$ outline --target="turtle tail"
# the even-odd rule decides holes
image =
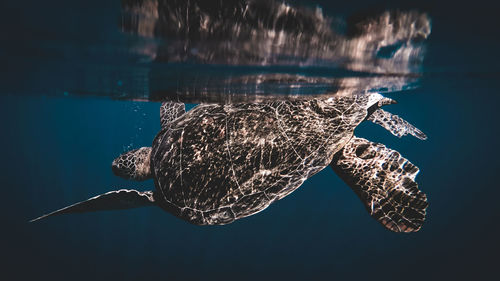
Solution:
[[[126,209],[156,205],[153,192],[152,191],[140,192],[136,190],[132,190],[120,189],[122,190],[113,191],[93,197],[89,199],[63,208],[41,216],[30,221],[33,222],[52,216],[56,215],[72,213],[80,213],[97,211],[110,210]]]

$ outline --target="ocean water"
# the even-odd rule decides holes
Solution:
[[[299,42],[292,49],[287,40],[298,40],[293,35],[269,53],[248,54],[228,51],[245,49],[240,44],[254,42],[251,49],[264,46],[265,36],[252,40],[230,40],[220,34],[215,45],[205,44],[202,34],[158,34],[148,29],[150,18],[133,28],[134,21],[126,22],[125,5],[142,1],[81,1],[74,3],[63,1],[29,2],[5,4],[2,31],[0,90],[2,100],[0,114],[4,127],[0,140],[5,156],[1,164],[3,190],[2,217],[2,273],[4,280],[310,280],[489,280],[495,278],[499,249],[498,158],[498,71],[500,42],[497,37],[499,21],[487,3],[455,3],[360,1],[341,3],[334,1],[288,1],[291,7],[333,19],[326,26],[334,26],[339,34],[349,34],[349,19],[370,19],[387,11],[410,10],[427,15],[432,28],[425,40],[406,41],[403,47],[393,44],[374,57],[354,57],[335,48],[309,56],[314,48]],[[56,216],[33,224],[28,221],[45,213],[108,191],[124,188],[152,190],[154,181],[136,182],[123,180],[113,175],[110,162],[120,154],[136,147],[149,146],[160,128],[159,115],[160,100],[170,99],[186,101],[189,109],[199,102],[255,102],[268,99],[307,97],[335,92],[361,93],[379,91],[399,102],[384,108],[404,118],[426,133],[428,139],[423,141],[407,136],[399,139],[375,124],[364,122],[356,129],[355,134],[396,150],[421,169],[416,181],[429,200],[425,224],[419,232],[407,234],[392,233],[369,216],[356,194],[328,167],[308,180],[297,190],[260,213],[223,226],[194,226],[156,207]],[[418,50],[405,57],[391,60],[392,48]],[[182,1],[165,1],[170,4],[182,6]],[[335,42],[349,42],[346,35]]]

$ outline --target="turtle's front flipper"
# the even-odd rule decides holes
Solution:
[[[342,150],[336,153],[330,165],[333,169],[355,192],[360,198],[370,214],[388,229],[397,232],[414,232],[420,229],[425,219],[426,209],[428,205],[426,195],[419,190],[414,178],[420,170],[396,151],[388,148],[381,144],[371,142],[365,139],[354,137]]]
[[[69,213],[79,213],[96,211],[107,210],[127,209],[141,207],[156,205],[155,202],[152,191],[140,192],[136,190],[127,190],[123,189],[121,190],[113,191],[93,197],[89,199],[66,207],[55,211],[32,220],[29,222],[33,222],[50,216]]]
[[[379,108],[372,113],[367,119],[381,126],[392,133],[394,135],[400,137],[410,134],[419,139],[424,140],[428,137],[421,131],[405,120],[400,117],[389,112],[383,110]]]
[[[173,102],[169,101],[170,102],[163,102],[160,109],[160,113],[161,127],[163,128],[167,126],[174,120],[180,116],[185,113],[185,107],[184,103]]]

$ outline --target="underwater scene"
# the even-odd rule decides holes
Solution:
[[[499,18],[493,5],[487,1],[470,3],[432,1],[172,0],[71,1],[49,0],[4,3],[0,60],[1,117],[5,128],[0,139],[6,158],[1,163],[3,189],[2,274],[5,280],[463,280],[495,280],[500,244],[498,170],[498,112]]]

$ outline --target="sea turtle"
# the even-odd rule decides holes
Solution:
[[[166,102],[161,105],[161,129],[155,138],[151,147],[144,147],[124,153],[113,161],[112,169],[115,174],[127,179],[142,180],[153,178],[156,186],[154,191],[119,190],[106,193],[42,216],[35,220],[58,214],[128,208],[156,205],[180,218],[197,225],[217,225],[226,224],[261,211],[298,188],[304,181],[329,165],[359,196],[372,216],[388,229],[398,232],[418,231],[423,223],[427,206],[426,196],[420,191],[414,180],[419,170],[397,152],[382,145],[354,136],[354,129],[365,119],[381,125],[397,136],[409,134],[424,140],[425,134],[399,117],[383,110],[381,106],[396,102],[377,93],[362,95],[342,96],[296,100],[221,105],[217,104],[201,104],[186,113],[183,103]]]

